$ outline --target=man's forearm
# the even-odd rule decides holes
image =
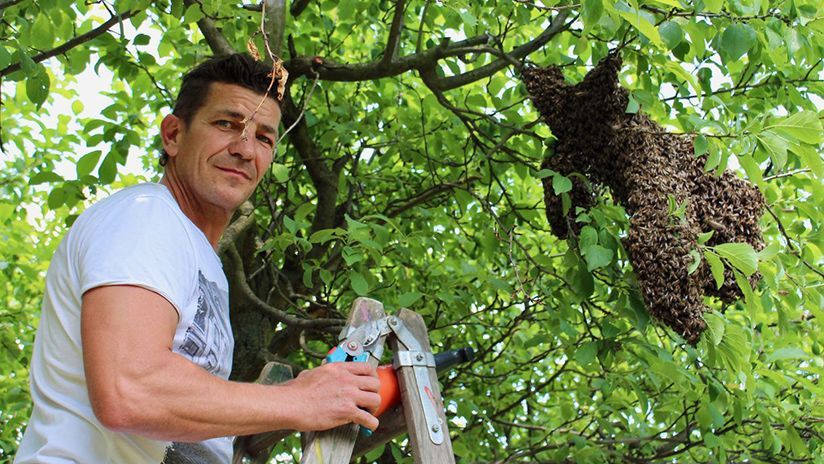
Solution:
[[[131,379],[121,379],[117,395],[93,402],[93,406],[98,417],[105,426],[120,431],[134,433],[161,440],[186,441],[198,441],[219,436],[240,435],[280,429],[294,429],[299,422],[300,393],[287,384],[272,386],[226,381],[211,374],[175,353],[169,353],[168,360],[147,374]]]

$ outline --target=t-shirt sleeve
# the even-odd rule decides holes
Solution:
[[[194,251],[183,219],[168,202],[156,196],[142,195],[127,199],[97,211],[81,224],[74,225],[82,227],[76,236],[76,267],[82,294],[96,287],[114,285],[132,285],[141,287],[159,294],[171,303],[179,315],[196,288],[196,264]]]

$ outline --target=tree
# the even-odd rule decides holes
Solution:
[[[290,72],[283,108],[282,140],[271,171],[250,203],[239,211],[220,247],[230,284],[237,345],[233,378],[253,380],[265,360],[280,359],[302,369],[317,364],[334,339],[353,297],[364,294],[383,301],[389,310],[409,306],[426,318],[435,350],[471,344],[479,358],[442,378],[455,451],[461,462],[822,462],[822,269],[822,129],[822,7],[814,0],[754,1],[733,0],[527,1],[356,1],[266,0],[263,6],[204,0],[92,2],[0,0],[3,171],[0,175],[2,232],[0,336],[2,340],[0,460],[10,460],[29,414],[26,374],[48,258],[71,221],[94,199],[124,185],[159,177],[157,122],[170,105],[181,72],[209,54],[245,49],[249,39],[265,52],[264,36]],[[744,299],[730,304],[708,298],[707,330],[694,347],[649,317],[622,244],[629,223],[625,212],[606,196],[576,218],[599,253],[582,253],[581,236],[562,240],[551,235],[544,211],[541,178],[553,176],[553,195],[569,195],[570,178],[540,169],[545,157],[552,156],[553,134],[529,101],[519,73],[524,66],[561,66],[568,82],[576,82],[611,50],[622,54],[621,82],[630,92],[629,112],[641,111],[670,132],[691,134],[707,171],[730,169],[757,185],[769,205],[761,223],[767,247],[761,252],[743,248],[740,259],[755,263],[762,277],[755,290],[743,284]],[[98,91],[111,102],[100,114],[84,116],[78,75],[92,69],[112,72],[112,86]],[[368,459],[408,462],[403,440]],[[128,159],[142,162],[146,175],[123,172]],[[278,447],[277,453],[298,454],[294,437]],[[70,102],[73,114],[57,114],[55,102]]]

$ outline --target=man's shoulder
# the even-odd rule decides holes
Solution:
[[[172,206],[178,209],[175,201],[168,189],[164,185],[155,183],[141,183],[124,188],[97,202],[89,209],[102,208],[117,205],[135,203],[155,203],[159,205]]]
[[[115,218],[119,220],[145,220],[142,216],[149,212],[153,212],[156,215],[174,216],[179,217],[183,214],[170,192],[164,185],[152,183],[143,183],[124,188],[93,204],[81,215],[78,221],[82,223],[83,220],[100,220],[106,218]]]
[[[96,236],[100,234],[117,233],[124,237],[128,237],[144,233],[148,229],[158,233],[175,235],[189,233],[186,219],[173,197],[166,187],[160,184],[144,183],[124,188],[97,202],[81,214],[71,228],[69,236],[81,237]]]

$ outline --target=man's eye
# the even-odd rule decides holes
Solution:
[[[215,122],[215,126],[216,125],[223,128],[232,128],[234,125],[234,123],[230,121],[224,120],[219,120]]]
[[[274,146],[274,142],[269,137],[261,135],[259,135],[258,138],[258,140],[270,146]]]

